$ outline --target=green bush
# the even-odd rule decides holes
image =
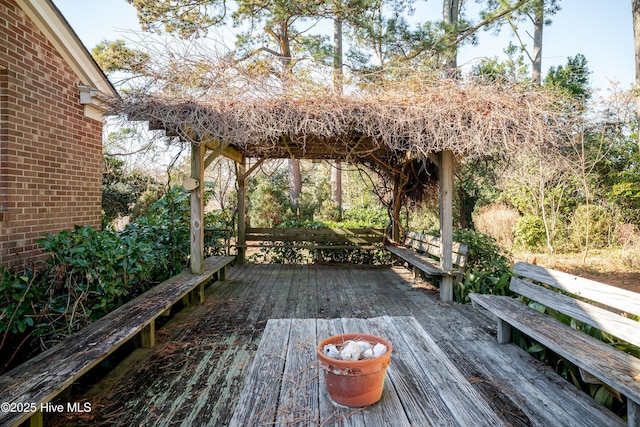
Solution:
[[[386,229],[390,223],[389,215],[385,207],[380,206],[378,207],[357,207],[344,210],[341,225],[342,228],[373,228]]]
[[[582,249],[586,244],[588,231],[589,244],[591,248],[602,248],[610,245],[615,227],[615,222],[613,216],[609,210],[597,205],[580,205],[575,210],[571,224],[570,235],[571,243],[577,247]]]
[[[33,328],[35,324],[39,319],[29,303],[31,300],[40,300],[45,292],[43,288],[37,284],[33,275],[25,274],[21,275],[16,272],[0,267],[0,293],[2,300],[3,306],[0,312],[0,331],[3,335],[3,342],[6,334],[24,334],[28,328]]]
[[[151,206],[150,215],[130,224],[120,233],[108,229],[100,231],[87,227],[76,226],[74,230],[46,235],[38,244],[48,256],[44,271],[20,273],[0,268],[0,354],[7,357],[20,353],[25,357],[37,346],[45,348],[65,338],[161,281],[184,269],[189,249],[189,221],[188,194],[176,186],[163,198]],[[1,359],[0,368],[10,361]]]
[[[466,229],[454,229],[453,234],[454,240],[469,245],[469,251],[464,276],[454,289],[454,297],[457,302],[464,303],[470,302],[468,293],[476,293],[502,295],[509,294],[508,286],[511,275],[511,262],[509,258],[509,254],[499,247],[494,239],[487,235]]]
[[[263,180],[259,182],[254,191],[249,194],[248,207],[248,213],[249,221],[252,227],[274,227],[278,226],[287,220],[294,217],[294,208],[288,197],[280,186],[267,180]]]
[[[172,276],[179,272],[184,268],[190,249],[190,194],[180,186],[174,186],[168,190],[166,195],[150,206],[147,216],[139,218],[134,222],[128,224],[120,234],[122,238],[132,237],[141,244],[150,245],[155,252],[156,280],[160,281]]]
[[[528,250],[534,250],[543,246],[546,239],[546,233],[543,220],[538,217],[533,215],[525,215],[517,220],[514,232],[514,242],[515,246]]]
[[[334,202],[330,200],[324,200],[321,204],[318,212],[314,217],[320,220],[328,221],[332,221],[336,222],[340,220],[341,215],[339,206]]]

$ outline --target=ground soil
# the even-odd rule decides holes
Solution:
[[[640,293],[640,271],[637,260],[630,262],[629,254],[619,250],[595,250],[588,253],[587,257],[583,261],[583,253],[555,254],[541,254],[523,253],[515,255],[515,259],[528,262],[562,271],[632,291]]]

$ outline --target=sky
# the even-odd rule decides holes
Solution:
[[[619,82],[623,88],[631,88],[635,77],[631,0],[559,0],[561,10],[551,18],[552,24],[544,28],[542,66],[544,74],[552,66],[565,65],[568,57],[580,53],[585,55],[591,73],[591,84],[593,88],[603,90],[610,86],[611,82]],[[140,31],[135,9],[124,0],[52,0],[89,50],[103,40],[132,39],[132,32]],[[506,27],[498,38],[488,32],[480,31],[478,46],[464,46],[459,50],[458,64],[463,67],[469,67],[483,57],[504,57],[503,50],[511,40],[517,42]],[[442,20],[442,0],[437,0],[418,1],[414,19],[422,21],[429,20]],[[466,17],[478,22],[476,0],[466,0]]]

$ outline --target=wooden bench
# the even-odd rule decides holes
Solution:
[[[383,249],[384,230],[371,228],[349,229],[323,228],[247,228],[245,235],[245,247],[276,248],[307,249],[315,253],[317,259],[322,259],[322,250],[361,249]]]
[[[445,272],[440,268],[441,244],[441,239],[435,236],[427,235],[415,232],[407,232],[404,244],[404,246],[394,245],[386,245],[384,248],[413,267],[415,274],[419,271],[430,276],[442,276],[448,274],[453,276],[455,283],[459,282],[463,276],[467,260],[468,250],[468,246],[462,243],[454,242],[452,246],[453,254],[452,260],[453,266],[453,270],[449,272]]]
[[[482,306],[498,317],[497,335],[498,343],[508,343],[511,338],[511,328],[517,329],[580,368],[586,382],[602,382],[627,397],[628,426],[640,427],[640,359],[618,349],[532,308],[518,299],[502,296],[470,294],[474,305]],[[561,272],[522,262],[515,262],[514,275],[510,283],[510,290],[521,296],[564,314],[582,323],[589,325],[631,344],[640,346],[640,323],[626,315],[640,315],[640,294]]]
[[[0,426],[13,426],[29,419],[30,426],[43,426],[43,408],[47,413],[47,403],[66,390],[79,378],[131,339],[135,339],[138,346],[148,348],[155,344],[155,319],[162,315],[167,314],[175,303],[182,300],[187,303],[204,302],[204,285],[217,274],[219,280],[224,280],[226,266],[236,259],[231,256],[222,256],[205,259],[205,273],[195,275],[185,271],[158,285],[86,327],[67,339],[10,371],[0,377],[0,403],[9,405],[10,411],[0,410]],[[63,405],[63,412],[82,408]]]

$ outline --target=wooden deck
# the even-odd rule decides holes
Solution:
[[[187,307],[157,332],[157,345],[151,349],[138,349],[92,390],[74,400],[86,399],[93,406],[90,414],[68,414],[51,420],[53,424],[86,425],[89,420],[92,425],[196,425],[225,426],[231,423],[268,319],[303,319],[368,318],[384,316],[412,316],[433,339],[476,392],[507,426],[602,426],[623,425],[622,420],[604,409],[588,397],[514,345],[498,345],[495,338],[495,321],[485,312],[466,305],[439,303],[437,291],[430,291],[413,285],[412,275],[406,269],[368,266],[295,266],[246,264],[228,269],[226,281],[215,283],[207,289],[205,303]],[[285,423],[268,422],[263,425],[318,425],[317,419],[299,419]],[[446,425],[466,425],[461,422]]]
[[[268,321],[253,364],[240,396],[230,427],[242,427],[256,425],[293,425],[297,424],[381,427],[387,426],[400,427],[439,425],[459,425],[480,427],[501,426],[505,424],[416,320],[409,316],[385,316],[365,319],[272,319]],[[388,367],[381,399],[375,404],[360,408],[352,408],[334,404],[329,397],[323,370],[319,366],[316,349],[322,339],[344,333],[368,334],[393,339],[392,363]]]

